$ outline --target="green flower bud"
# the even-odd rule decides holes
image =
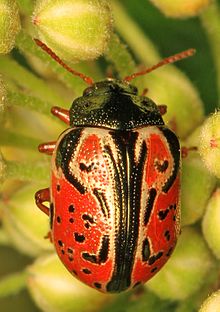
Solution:
[[[219,260],[220,258],[220,229],[219,225],[220,215],[220,188],[218,188],[212,196],[208,203],[207,209],[203,219],[202,226],[204,236],[210,248]]]
[[[17,34],[20,30],[21,25],[20,24],[19,10],[18,7],[16,0],[1,0],[0,5],[0,54],[6,54],[10,52],[13,48],[15,43],[15,39]]]
[[[22,252],[26,254],[31,256],[35,256],[47,250],[53,250],[53,246],[48,239],[44,239],[48,232],[49,226],[48,217],[41,212],[36,206],[34,200],[34,194],[37,188],[37,185],[27,185],[15,193],[13,197],[6,202],[3,207],[3,222],[4,228],[10,239],[15,246]]]
[[[207,119],[202,127],[200,136],[199,151],[200,154],[205,164],[210,171],[211,172],[219,178],[220,178],[220,123],[220,112],[217,112],[211,116]]]
[[[212,265],[212,259],[209,251],[200,234],[194,229],[190,227],[187,227],[182,230],[176,249],[168,262],[156,276],[146,283],[146,287],[150,289],[162,299],[182,300],[199,290],[201,288],[202,284]]]
[[[181,211],[182,215],[181,219],[182,225],[189,225],[194,223],[199,220],[202,216],[205,210],[208,201],[216,185],[216,179],[213,175],[212,176],[204,165],[198,153],[194,151],[189,151],[188,155],[183,159],[182,166],[182,171],[181,194]],[[190,146],[195,146],[194,144]]]
[[[60,57],[68,61],[75,62],[85,60],[95,59],[103,53],[107,47],[110,37],[112,26],[112,17],[110,8],[107,0],[93,0],[89,1],[79,0],[40,0],[37,1],[33,17],[33,22],[37,27],[40,39],[50,47]]]
[[[211,3],[211,0],[174,0],[176,1],[170,0],[150,0],[159,10],[167,16],[175,18],[185,18],[195,16],[197,15],[205,8]]]
[[[105,295],[85,285],[72,276],[61,263],[56,254],[53,254],[39,259],[28,269],[28,288],[36,304],[45,312],[70,312],[75,311],[79,312],[98,311],[102,305],[112,298],[110,295]]]
[[[220,290],[218,290],[218,291],[211,294],[212,295],[208,297],[203,304],[200,309],[199,312],[216,312],[220,311]]]

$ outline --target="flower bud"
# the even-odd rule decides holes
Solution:
[[[154,276],[150,281],[146,283],[146,287],[151,290],[161,298],[163,299],[182,300],[191,295],[200,289],[212,265],[212,258],[208,249],[200,234],[193,227],[185,227],[180,236],[176,249],[168,262],[157,275]]]
[[[110,37],[112,26],[112,17],[110,8],[107,0],[93,0],[89,1],[79,0],[38,0],[35,9],[33,17],[33,22],[37,27],[40,39],[45,43],[60,57],[68,61],[75,62],[85,60],[95,59],[103,53],[107,47]]]
[[[212,175],[210,173],[204,165],[197,151],[189,151],[188,155],[183,159],[182,164],[182,172],[181,195],[181,211],[182,215],[181,219],[182,225],[189,225],[194,223],[199,220],[202,216],[205,210],[208,201],[216,185],[216,178]]]
[[[206,212],[203,219],[202,226],[204,236],[210,248],[218,259],[220,259],[220,229],[219,225],[220,215],[220,188],[218,188],[213,194],[211,198],[208,203]]]
[[[211,3],[211,0],[174,0],[176,1],[170,0],[150,0],[162,13],[169,17],[178,18],[185,18],[195,16],[197,15]]]
[[[26,254],[31,256],[35,256],[41,253],[46,250],[53,250],[53,246],[48,239],[44,239],[48,232],[49,228],[49,224],[48,217],[39,210],[36,206],[34,200],[34,195],[37,189],[36,185],[27,185],[15,193],[7,202],[5,201],[3,208],[3,222],[4,228],[10,239],[16,248],[22,252]]]
[[[199,312],[216,312],[220,311],[220,290],[217,290],[219,291],[213,293],[205,300],[200,309]]]
[[[1,18],[0,19],[0,54],[6,54],[10,52],[13,48],[15,43],[15,39],[17,34],[20,30],[21,25],[20,24],[19,10],[18,7],[16,0],[1,0],[0,5],[0,14]]]
[[[199,152],[205,164],[210,172],[217,176],[219,179],[220,177],[220,123],[220,111],[212,115],[207,119],[202,127],[200,135]]]
[[[85,285],[72,276],[66,269],[60,261],[56,254],[53,254],[48,256],[39,258],[33,265],[29,267],[28,272],[29,275],[27,280],[28,288],[34,300],[41,310],[47,312],[66,312],[75,311],[79,312],[98,311],[101,305],[107,302],[113,298],[109,295],[105,295]]]

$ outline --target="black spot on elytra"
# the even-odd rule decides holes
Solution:
[[[56,222],[60,224],[61,222],[61,217],[59,216],[57,216],[56,220],[58,221]]]
[[[82,219],[91,223],[94,223],[94,221],[93,217],[87,214],[83,214],[82,217]]]
[[[84,258],[85,260],[90,262],[93,263],[97,263],[97,259],[96,255],[91,254],[87,253],[82,253],[83,260]]]
[[[166,230],[164,234],[165,237],[168,242],[170,239],[170,231],[168,230]]]
[[[148,264],[151,265],[155,263],[155,261],[162,257],[163,253],[161,250],[159,253],[158,251],[158,254],[151,256],[148,261]]]
[[[65,252],[65,251],[62,249],[61,251],[64,256]]]
[[[67,247],[67,252],[71,254],[73,254],[73,249],[69,247],[68,249]]]
[[[72,219],[71,217],[69,220],[70,223],[73,223],[74,221],[73,217]]]
[[[73,213],[75,211],[75,207],[73,205],[69,205],[69,208],[68,209],[70,213]]]
[[[56,186],[57,191],[60,192],[61,188],[61,187],[58,183]]]
[[[52,229],[53,225],[54,211],[54,204],[52,203],[50,203],[50,229]]]
[[[173,247],[171,247],[168,251],[166,255],[168,257],[170,257],[171,253],[172,255]]]
[[[77,271],[73,270],[72,269],[72,273],[76,275],[77,276],[78,275]]]
[[[82,163],[81,162],[79,166],[81,171],[86,171],[87,173],[91,172],[94,168],[94,163],[92,163],[92,164],[87,166],[86,164]]]
[[[74,233],[75,240],[80,243],[83,243],[85,240],[85,236],[76,232],[77,233]]]
[[[94,285],[97,289],[101,289],[101,284],[97,282],[95,282]]]
[[[173,219],[174,223],[176,220],[176,216],[174,214]]]
[[[88,230],[90,228],[90,224],[89,223],[85,223],[85,226]]]
[[[160,210],[158,214],[158,216],[161,221],[165,219],[167,216],[169,212],[169,211],[168,207],[166,210]]]
[[[74,256],[69,256],[68,258],[71,263],[74,259],[73,258],[73,257]]]
[[[91,274],[91,271],[88,269],[86,268],[82,270],[83,272],[83,273],[87,274]]]
[[[154,267],[151,271],[151,273],[155,273],[153,272],[157,271],[157,267]]]
[[[147,238],[143,241],[142,250],[142,255],[143,261],[148,261],[148,260],[150,256],[150,247],[148,239]]]
[[[163,162],[159,162],[157,159],[155,162],[155,166],[158,171],[162,173],[164,173],[167,169],[169,164],[168,160],[164,160]]]
[[[64,245],[62,241],[60,240],[58,240],[59,247],[60,245],[62,247]]]

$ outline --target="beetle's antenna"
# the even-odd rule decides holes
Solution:
[[[58,63],[63,67],[69,72],[76,76],[78,76],[86,82],[87,84],[92,85],[94,83],[92,78],[89,77],[81,73],[76,71],[71,68],[60,59],[49,47],[38,39],[34,39],[34,40],[38,46],[48,54]]]
[[[124,77],[123,81],[128,82],[139,76],[144,75],[151,72],[156,69],[166,64],[168,64],[173,63],[188,57],[192,56],[197,51],[194,49],[189,49],[184,51],[169,57],[165,58],[162,60],[157,64],[149,68],[147,68],[142,71],[134,73],[132,75]]]

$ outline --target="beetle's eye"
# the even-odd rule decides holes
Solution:
[[[83,93],[83,96],[86,96],[92,93],[94,89],[94,87],[89,87],[85,89]]]

